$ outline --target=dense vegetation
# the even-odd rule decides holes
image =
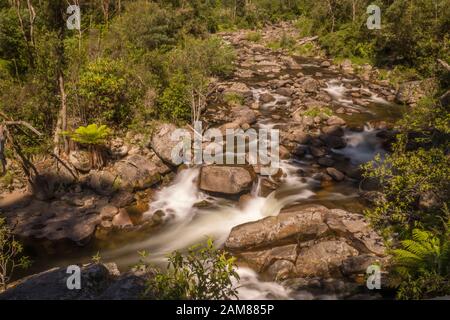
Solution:
[[[15,239],[11,229],[7,225],[5,219],[0,218],[0,290],[6,290],[7,286],[14,274],[14,272],[21,268],[24,269],[30,266],[31,262],[27,256],[23,255],[23,247],[20,242]]]
[[[334,57],[350,57],[356,61],[369,61],[375,64],[400,68],[408,77],[429,76],[438,72],[437,57],[448,61],[450,53],[450,8],[447,1],[416,0],[377,1],[382,13],[382,30],[368,30],[366,26],[368,0],[324,1],[297,0],[289,1],[256,0],[252,1],[202,0],[155,1],[80,1],[82,15],[80,31],[66,29],[66,1],[13,1],[1,0],[0,5],[0,80],[1,96],[0,109],[10,115],[30,122],[50,138],[58,126],[65,130],[92,123],[107,124],[119,127],[144,124],[155,117],[180,120],[190,120],[192,109],[203,107],[190,105],[191,97],[208,93],[208,85],[211,77],[228,75],[232,67],[233,54],[210,34],[220,30],[235,28],[257,28],[265,23],[295,18],[301,35],[319,35],[320,44]],[[289,45],[291,39],[285,38],[279,43],[283,46]]]
[[[326,53],[335,58],[349,58],[356,63],[370,63],[390,71],[379,75],[393,82],[432,77],[438,79],[439,87],[433,96],[425,99],[399,123],[399,134],[391,155],[366,166],[366,176],[380,180],[382,196],[373,209],[367,212],[373,223],[390,241],[398,260],[399,298],[421,298],[450,293],[448,260],[450,236],[448,231],[450,171],[449,160],[449,110],[436,99],[450,86],[450,75],[436,60],[450,62],[450,4],[448,0],[317,0],[230,0],[72,1],[82,7],[81,31],[66,29],[67,1],[59,0],[24,1],[0,0],[0,120],[25,120],[43,134],[34,138],[15,127],[13,131],[25,157],[51,149],[60,153],[70,148],[69,139],[90,150],[93,162],[100,162],[100,146],[110,131],[105,125],[114,130],[146,128],[155,119],[183,122],[196,120],[206,104],[207,97],[214,89],[214,77],[228,77],[233,69],[234,51],[213,35],[218,31],[241,28],[255,29],[248,36],[249,40],[259,42],[261,35],[256,30],[264,24],[285,20],[294,20],[301,36],[319,36],[319,43]],[[191,270],[182,256],[176,254],[169,259],[173,268],[182,271],[158,276],[153,289],[169,288],[168,297],[188,298],[197,297],[191,290]],[[368,30],[366,7],[373,2],[381,7],[382,30]],[[272,44],[273,49],[294,47],[295,42],[286,35],[280,35],[280,40]],[[215,256],[224,268],[231,262],[220,256]],[[229,96],[229,102],[239,99]],[[221,272],[210,275],[220,277]]]
[[[167,269],[162,271],[149,265],[145,262],[147,255],[145,252],[140,252],[141,258],[141,262],[137,267],[146,271],[151,275],[147,283],[147,288],[143,294],[144,298],[164,300],[215,300],[237,298],[237,284],[239,277],[236,271],[235,258],[229,257],[227,253],[222,250],[218,250],[210,238],[204,243],[195,245],[189,248],[186,253],[175,251],[169,255]]]

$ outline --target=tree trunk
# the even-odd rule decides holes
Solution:
[[[7,165],[5,151],[6,138],[5,127],[2,123],[0,126],[0,161],[2,168],[2,172],[1,170],[0,176],[4,176],[6,173],[6,163]]]
[[[354,23],[356,19],[356,0],[352,0],[352,22]]]
[[[30,39],[28,38],[26,33],[25,28],[20,10],[21,10],[21,1],[19,0],[14,0],[14,7],[17,15],[18,21],[19,19],[20,30],[25,42],[28,56],[31,67],[34,67],[34,56],[33,47],[30,43]],[[31,21],[31,17],[30,15],[30,19]]]
[[[61,104],[54,135],[54,146],[55,144],[54,152],[57,156],[61,153],[60,146],[61,139],[63,139],[64,149],[63,149],[65,154],[68,154],[69,150],[69,146],[68,142],[67,137],[62,137],[62,133],[67,130],[67,108],[66,99],[67,99],[65,91],[64,83],[64,79],[62,73],[61,73],[58,79],[60,94]]]
[[[31,2],[31,0],[27,0],[27,5],[29,13],[30,33],[30,41],[32,45],[33,49],[35,47],[34,34],[34,23],[36,16],[36,14],[33,6]]]

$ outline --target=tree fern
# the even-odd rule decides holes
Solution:
[[[86,146],[90,153],[90,162],[92,168],[100,168],[104,166],[105,162],[105,158],[103,150],[103,147],[106,142],[106,139],[111,135],[111,130],[105,125],[98,126],[97,124],[91,124],[85,127],[81,126],[71,133],[66,131],[64,134],[69,136],[71,140],[80,144],[83,146]]]
[[[105,125],[98,126],[97,124],[91,124],[85,127],[81,126],[72,133],[68,133],[69,137],[74,141],[86,145],[99,145],[104,144],[106,140],[109,136],[111,134],[111,130]]]
[[[398,271],[403,274],[406,272],[412,274],[422,274],[428,272],[435,272],[440,275],[445,276],[450,273],[450,267],[448,263],[450,260],[450,250],[449,231],[441,238],[435,236],[430,232],[417,229],[413,229],[412,238],[401,242],[402,249],[393,250],[393,252]]]

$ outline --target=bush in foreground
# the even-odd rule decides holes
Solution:
[[[151,298],[161,300],[220,300],[233,298],[237,298],[237,289],[235,285],[239,277],[235,269],[235,258],[228,256],[226,252],[216,249],[211,239],[208,239],[206,243],[195,245],[187,250],[184,254],[178,251],[171,253],[168,258],[168,266],[166,271],[157,270],[153,270],[154,276],[150,277],[147,283],[147,288],[144,294],[144,298]]]

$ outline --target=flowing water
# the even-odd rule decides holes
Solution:
[[[168,252],[175,250],[182,249],[211,237],[215,239],[218,246],[223,245],[231,230],[235,226],[267,217],[278,215],[282,208],[301,203],[315,203],[326,204],[330,207],[339,207],[339,203],[358,203],[357,181],[351,181],[323,190],[318,181],[298,175],[299,169],[308,168],[309,162],[294,160],[282,161],[280,165],[285,175],[280,186],[266,197],[259,196],[260,181],[254,185],[251,200],[242,205],[234,201],[212,197],[199,190],[197,180],[199,168],[191,168],[183,170],[171,185],[158,192],[156,201],[152,202],[149,210],[146,214],[150,215],[162,209],[169,217],[166,226],[161,230],[150,235],[145,240],[125,245],[103,253],[105,257],[123,266],[131,264],[136,261],[136,251],[147,250],[155,263],[163,263]],[[240,299],[312,299],[318,297],[306,292],[294,292],[277,283],[264,281],[254,271],[247,268],[238,268],[241,277],[239,295]],[[333,152],[348,158],[353,165],[359,165],[373,159],[376,154],[385,154],[381,142],[376,136],[377,131],[372,128],[364,121],[364,130],[358,132],[346,130],[347,147]],[[385,112],[378,112],[384,108],[396,108],[371,92],[366,98],[370,103],[370,107],[356,106],[345,94],[352,90],[344,87],[345,79],[331,79],[326,90],[337,104],[358,110],[366,121],[374,119],[385,119]],[[291,102],[288,98],[273,93],[274,101],[261,105],[261,114],[255,127],[270,129],[284,125],[283,121],[277,122],[271,118],[280,106],[289,107]],[[266,89],[254,87],[252,89],[255,101],[259,101],[261,94],[270,92]],[[332,299],[336,297],[322,295],[321,299]],[[310,64],[310,68],[317,66]],[[202,206],[195,205],[202,202]]]
[[[358,181],[349,180],[336,185],[324,188],[315,179],[302,177],[299,170],[308,170],[311,164],[307,159],[282,161],[280,165],[285,175],[277,189],[265,197],[261,196],[261,180],[253,186],[251,199],[243,204],[233,200],[217,198],[199,191],[197,180],[199,172],[199,167],[193,167],[180,171],[172,183],[158,191],[148,210],[143,216],[150,216],[159,211],[164,211],[166,220],[163,227],[157,230],[143,231],[134,238],[109,239],[107,244],[94,245],[90,253],[99,250],[104,261],[114,261],[124,270],[138,261],[138,251],[145,250],[150,253],[152,263],[163,264],[168,253],[174,250],[182,250],[192,245],[203,241],[208,237],[213,237],[219,246],[225,242],[232,228],[238,225],[276,215],[284,208],[301,203],[312,203],[323,204],[329,207],[340,207],[355,211],[361,210],[362,206],[358,194]],[[319,69],[327,81],[327,91],[336,105],[352,108],[358,112],[350,116],[343,116],[347,122],[365,126],[363,130],[355,131],[345,130],[345,138],[348,143],[346,148],[333,151],[350,161],[353,166],[372,160],[376,154],[385,153],[374,129],[367,123],[372,120],[386,120],[395,119],[401,112],[398,106],[392,105],[369,90],[365,98],[366,106],[355,105],[348,94],[360,84],[355,80],[320,68],[317,61],[311,60],[302,61],[302,73],[314,75]],[[241,299],[307,299],[318,298],[306,292],[295,292],[277,283],[264,281],[252,270],[240,267],[238,271],[241,277],[239,295]],[[290,106],[290,99],[274,94],[275,101],[261,106],[261,114],[255,127],[262,128],[276,128],[285,125],[284,120],[274,121],[271,115],[278,113],[285,116],[284,110]],[[260,95],[269,91],[251,83],[261,79],[245,79],[252,88],[255,100],[259,101]],[[46,262],[61,266],[70,261],[80,261],[80,257],[72,257],[71,259]],[[89,260],[89,254],[83,253],[81,260]],[[323,300],[334,297],[322,296]],[[356,87],[349,88],[349,83]]]

